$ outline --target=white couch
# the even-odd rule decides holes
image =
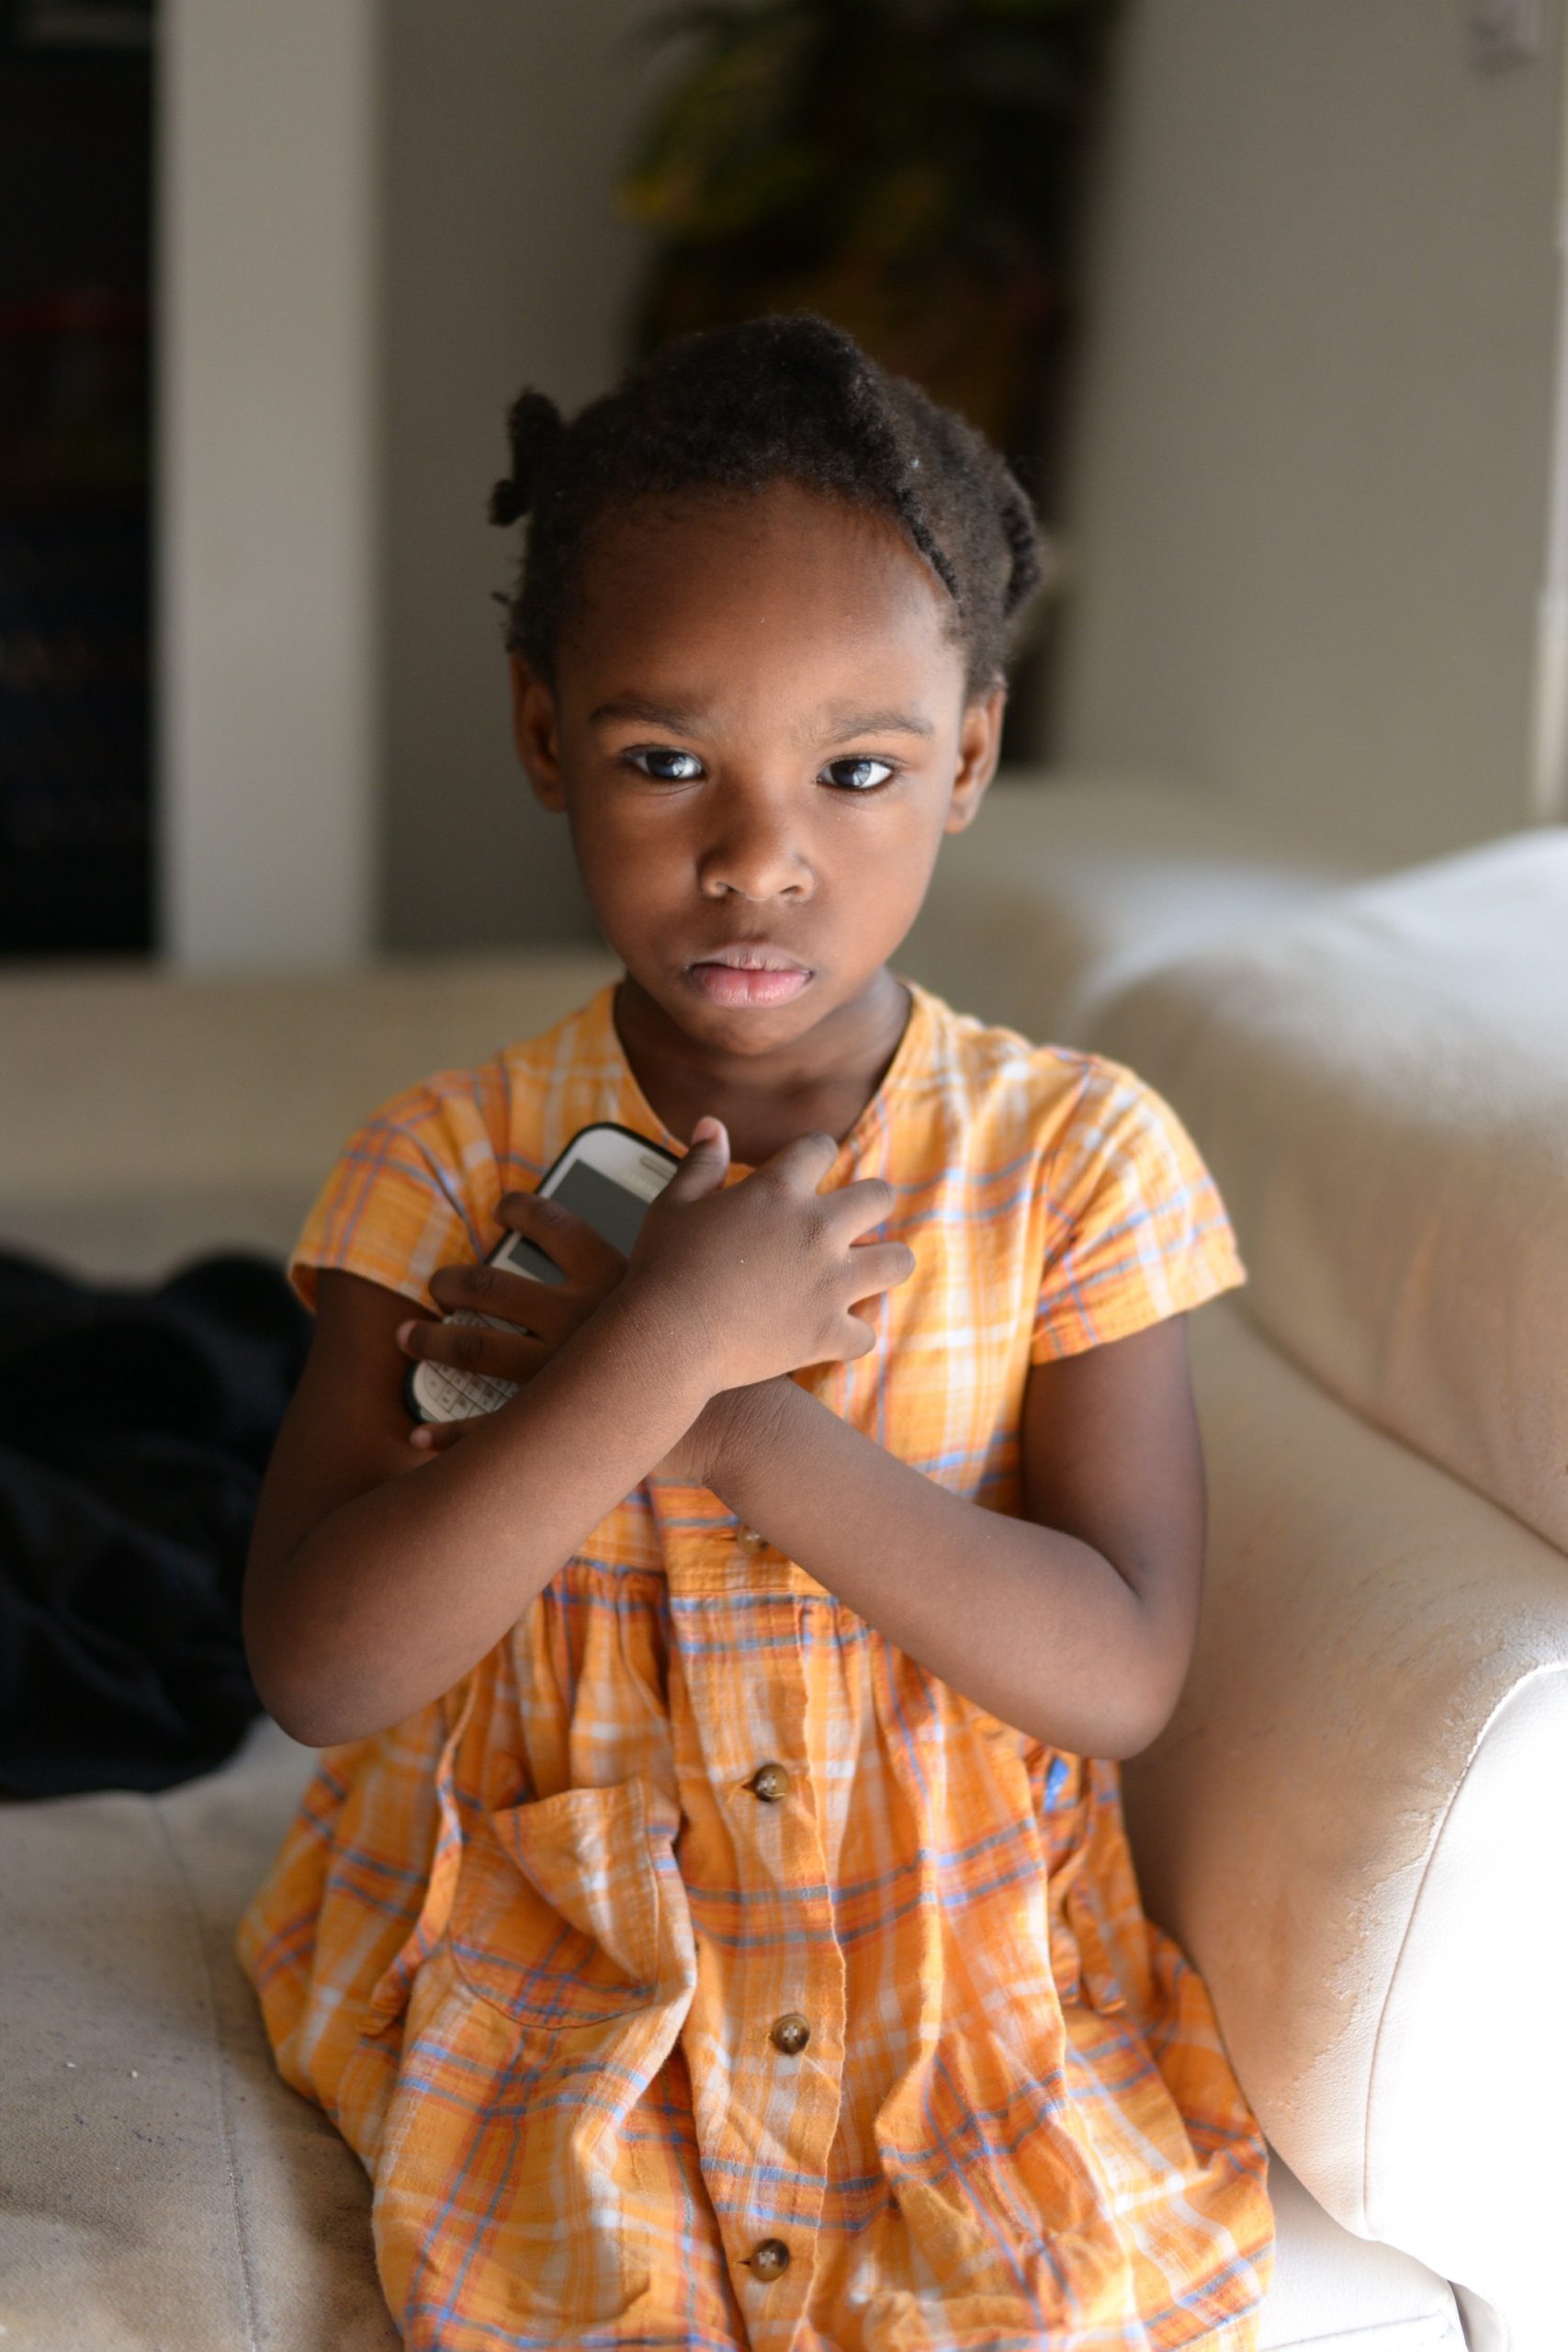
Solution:
[[[1196,1318],[1194,1357],[1212,1478],[1213,1541],[1199,1657],[1176,1723],[1125,1777],[1149,1906],[1181,1936],[1210,1978],[1232,2053],[1273,2143],[1280,2251],[1263,2346],[1563,2352],[1568,2315],[1555,2265],[1568,2209],[1568,2050],[1554,2028],[1568,1943],[1568,855],[1562,836],[1539,835],[1411,875],[1358,886],[1232,817],[1158,788],[1009,787],[952,857],[907,966],[973,1009],[1127,1058],[1176,1101],[1218,1171],[1254,1272],[1248,1293]],[[368,2260],[366,2183],[325,2124],[276,2082],[230,1949],[235,1915],[266,1863],[309,1759],[266,1726],[229,1770],[157,1800],[115,1795],[0,1809],[0,2012],[7,2131],[0,2141],[0,2325],[32,2352],[377,2352],[394,2344]],[[596,982],[600,958],[421,965],[319,984],[34,977],[0,985],[0,1238],[137,1275],[222,1239],[281,1249],[344,1130],[395,1084],[546,1023]]]

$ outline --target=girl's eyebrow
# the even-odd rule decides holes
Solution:
[[[827,723],[821,741],[836,741],[863,734],[897,732],[930,738],[936,732],[933,722],[920,713],[886,709],[858,711],[839,705],[823,713]],[[634,693],[625,693],[602,703],[590,714],[590,724],[631,719],[660,726],[682,733],[696,733],[704,720],[701,711],[677,709]]]
[[[920,713],[888,708],[858,711],[840,706],[831,708],[824,714],[829,721],[829,735],[832,740],[869,733],[908,733],[929,738],[936,732],[934,723]]]
[[[619,719],[634,719],[668,728],[676,732],[694,732],[700,720],[700,714],[694,711],[681,711],[633,693],[623,693],[600,705],[590,714],[590,724]]]

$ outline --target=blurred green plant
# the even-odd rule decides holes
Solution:
[[[668,10],[649,28],[655,43],[685,42],[685,68],[644,123],[619,187],[624,212],[660,235],[633,330],[640,352],[680,332],[778,310],[814,308],[846,327],[880,360],[961,410],[1023,466],[1048,512],[1052,504],[1050,445],[1072,314],[1087,168],[1119,0],[714,0]]]

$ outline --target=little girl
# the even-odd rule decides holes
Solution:
[[[511,626],[516,743],[536,793],[567,819],[592,909],[626,977],[555,1030],[401,1095],[353,1138],[309,1222],[292,1271],[318,1321],[310,1361],[268,1475],[245,1595],[255,1679],[279,1721],[327,1752],[242,1943],[285,2077],[324,2108],[369,2168],[384,2290],[413,2352],[567,2346],[882,2352],[1252,2346],[1271,2245],[1264,2154],[1195,1973],[1139,1911],[1111,1762],[1148,1744],[1173,1709],[1193,1642],[1204,1506],[1181,1317],[1241,1275],[1219,1199],[1173,1114],[1124,1070],[964,1019],[887,967],[920,905],[942,840],[974,819],[998,755],[1008,628],[1037,582],[1037,528],[1020,486],[978,435],[820,320],[797,315],[684,339],[568,424],[535,391],[518,401],[495,520],[532,519]],[[684,1157],[626,1261],[534,1186],[581,1126],[612,1120]],[[409,1358],[472,1368],[521,1385],[499,1411],[439,1430],[410,1425],[400,1399]],[[527,1234],[566,1271],[560,1288],[484,1267],[503,1227]]]

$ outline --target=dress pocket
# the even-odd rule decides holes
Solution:
[[[660,1875],[673,1876],[671,1848],[680,1815],[672,1800],[641,1779],[613,1785],[575,1789],[481,1815],[466,1836],[447,1935],[453,1967],[474,1994],[524,2028],[553,2033],[600,2025],[649,2006],[660,1996],[661,1958],[671,1941]]]

